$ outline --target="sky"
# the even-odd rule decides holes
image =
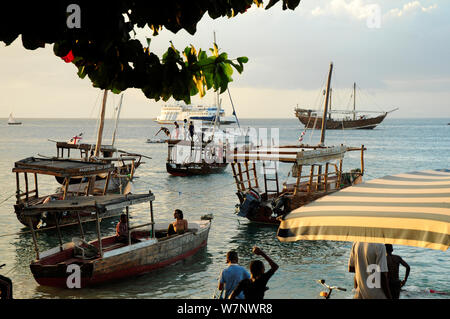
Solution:
[[[379,0],[302,0],[295,11],[281,9],[281,2],[267,11],[254,5],[245,14],[230,18],[212,19],[206,14],[197,26],[197,33],[193,36],[182,30],[175,34],[165,30],[153,38],[151,30],[139,30],[136,37],[145,44],[145,37],[152,37],[150,49],[159,54],[165,52],[172,41],[178,50],[190,45],[205,50],[212,47],[214,30],[219,48],[227,53],[230,58],[246,56],[250,59],[241,75],[236,70],[229,87],[233,103],[240,118],[293,118],[295,106],[314,108],[322,108],[322,94],[331,61],[334,65],[332,81],[334,108],[345,109],[350,107],[352,82],[357,84],[357,107],[364,110],[387,111],[397,108],[390,116],[394,118],[450,117],[450,0]],[[50,46],[32,51],[24,49],[19,38],[8,47],[0,42],[0,117],[6,118],[12,111],[16,118],[94,118],[98,116],[102,93],[86,79],[78,79],[75,66],[55,56]],[[124,94],[121,118],[154,118],[159,115],[161,106],[177,103],[173,100],[156,102],[146,98],[139,89],[127,89]],[[211,90],[202,100],[197,96],[192,98],[193,104],[213,105],[214,95]],[[220,96],[227,115],[231,115],[231,105],[228,93]],[[119,95],[109,94],[108,102],[109,113],[119,101]]]

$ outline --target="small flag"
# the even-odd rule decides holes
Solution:
[[[68,143],[71,144],[77,144],[80,139],[81,141],[82,137],[80,137],[84,134],[82,133],[80,133],[80,134],[73,137],[72,137]]]
[[[69,63],[73,61],[74,59],[74,57],[71,49],[68,54],[65,56],[61,58],[67,63]]]

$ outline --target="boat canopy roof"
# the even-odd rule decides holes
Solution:
[[[12,171],[18,173],[33,173],[63,177],[90,176],[114,171],[114,164],[110,163],[89,162],[85,162],[77,160],[59,159],[38,158],[34,157],[29,157],[16,162]]]
[[[338,146],[325,147],[295,146],[284,146],[268,148],[261,148],[235,153],[232,156],[233,161],[237,162],[242,161],[275,161],[291,163],[296,163],[299,165],[312,165],[342,159],[346,151],[353,149],[343,145]]]
[[[155,198],[154,194],[151,192],[144,194],[129,194],[125,195],[121,194],[112,194],[101,196],[79,196],[61,200],[50,201],[44,204],[40,204],[24,208],[23,213],[26,216],[31,216],[40,214],[44,211],[58,214],[62,214],[66,211],[77,211],[81,210],[94,212],[98,209],[102,212],[106,212],[127,207],[127,206],[134,205],[139,203],[153,201]]]
[[[82,143],[76,144],[71,143],[67,142],[56,142],[56,146],[59,148],[74,149],[80,149],[88,151],[90,150],[94,150],[96,146],[95,144]],[[110,145],[102,145],[101,148],[101,152],[105,151],[114,152],[118,149]]]

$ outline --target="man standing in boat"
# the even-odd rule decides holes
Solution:
[[[188,127],[190,138],[191,136],[191,141],[193,141],[194,137],[194,125],[192,121],[190,121],[189,128]]]
[[[188,127],[187,119],[184,119],[183,124],[183,139],[185,140],[187,139],[187,135]]]

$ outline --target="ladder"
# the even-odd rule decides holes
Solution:
[[[278,174],[276,166],[276,162],[270,161],[276,167],[266,167],[266,161],[263,160],[262,163],[263,167],[264,179],[265,191],[266,195],[269,195],[269,193],[275,193],[277,197],[280,193],[279,188]],[[275,182],[276,190],[268,189],[268,182]],[[268,172],[271,176],[275,176],[273,177],[268,177]]]
[[[257,188],[259,187],[256,170],[256,166],[255,162],[252,162],[251,168],[247,160],[243,163],[239,162],[233,162],[231,163],[233,174],[236,184],[238,191],[243,192],[251,188]],[[251,177],[250,173],[253,173],[253,177]],[[245,170],[242,169],[245,168]]]

